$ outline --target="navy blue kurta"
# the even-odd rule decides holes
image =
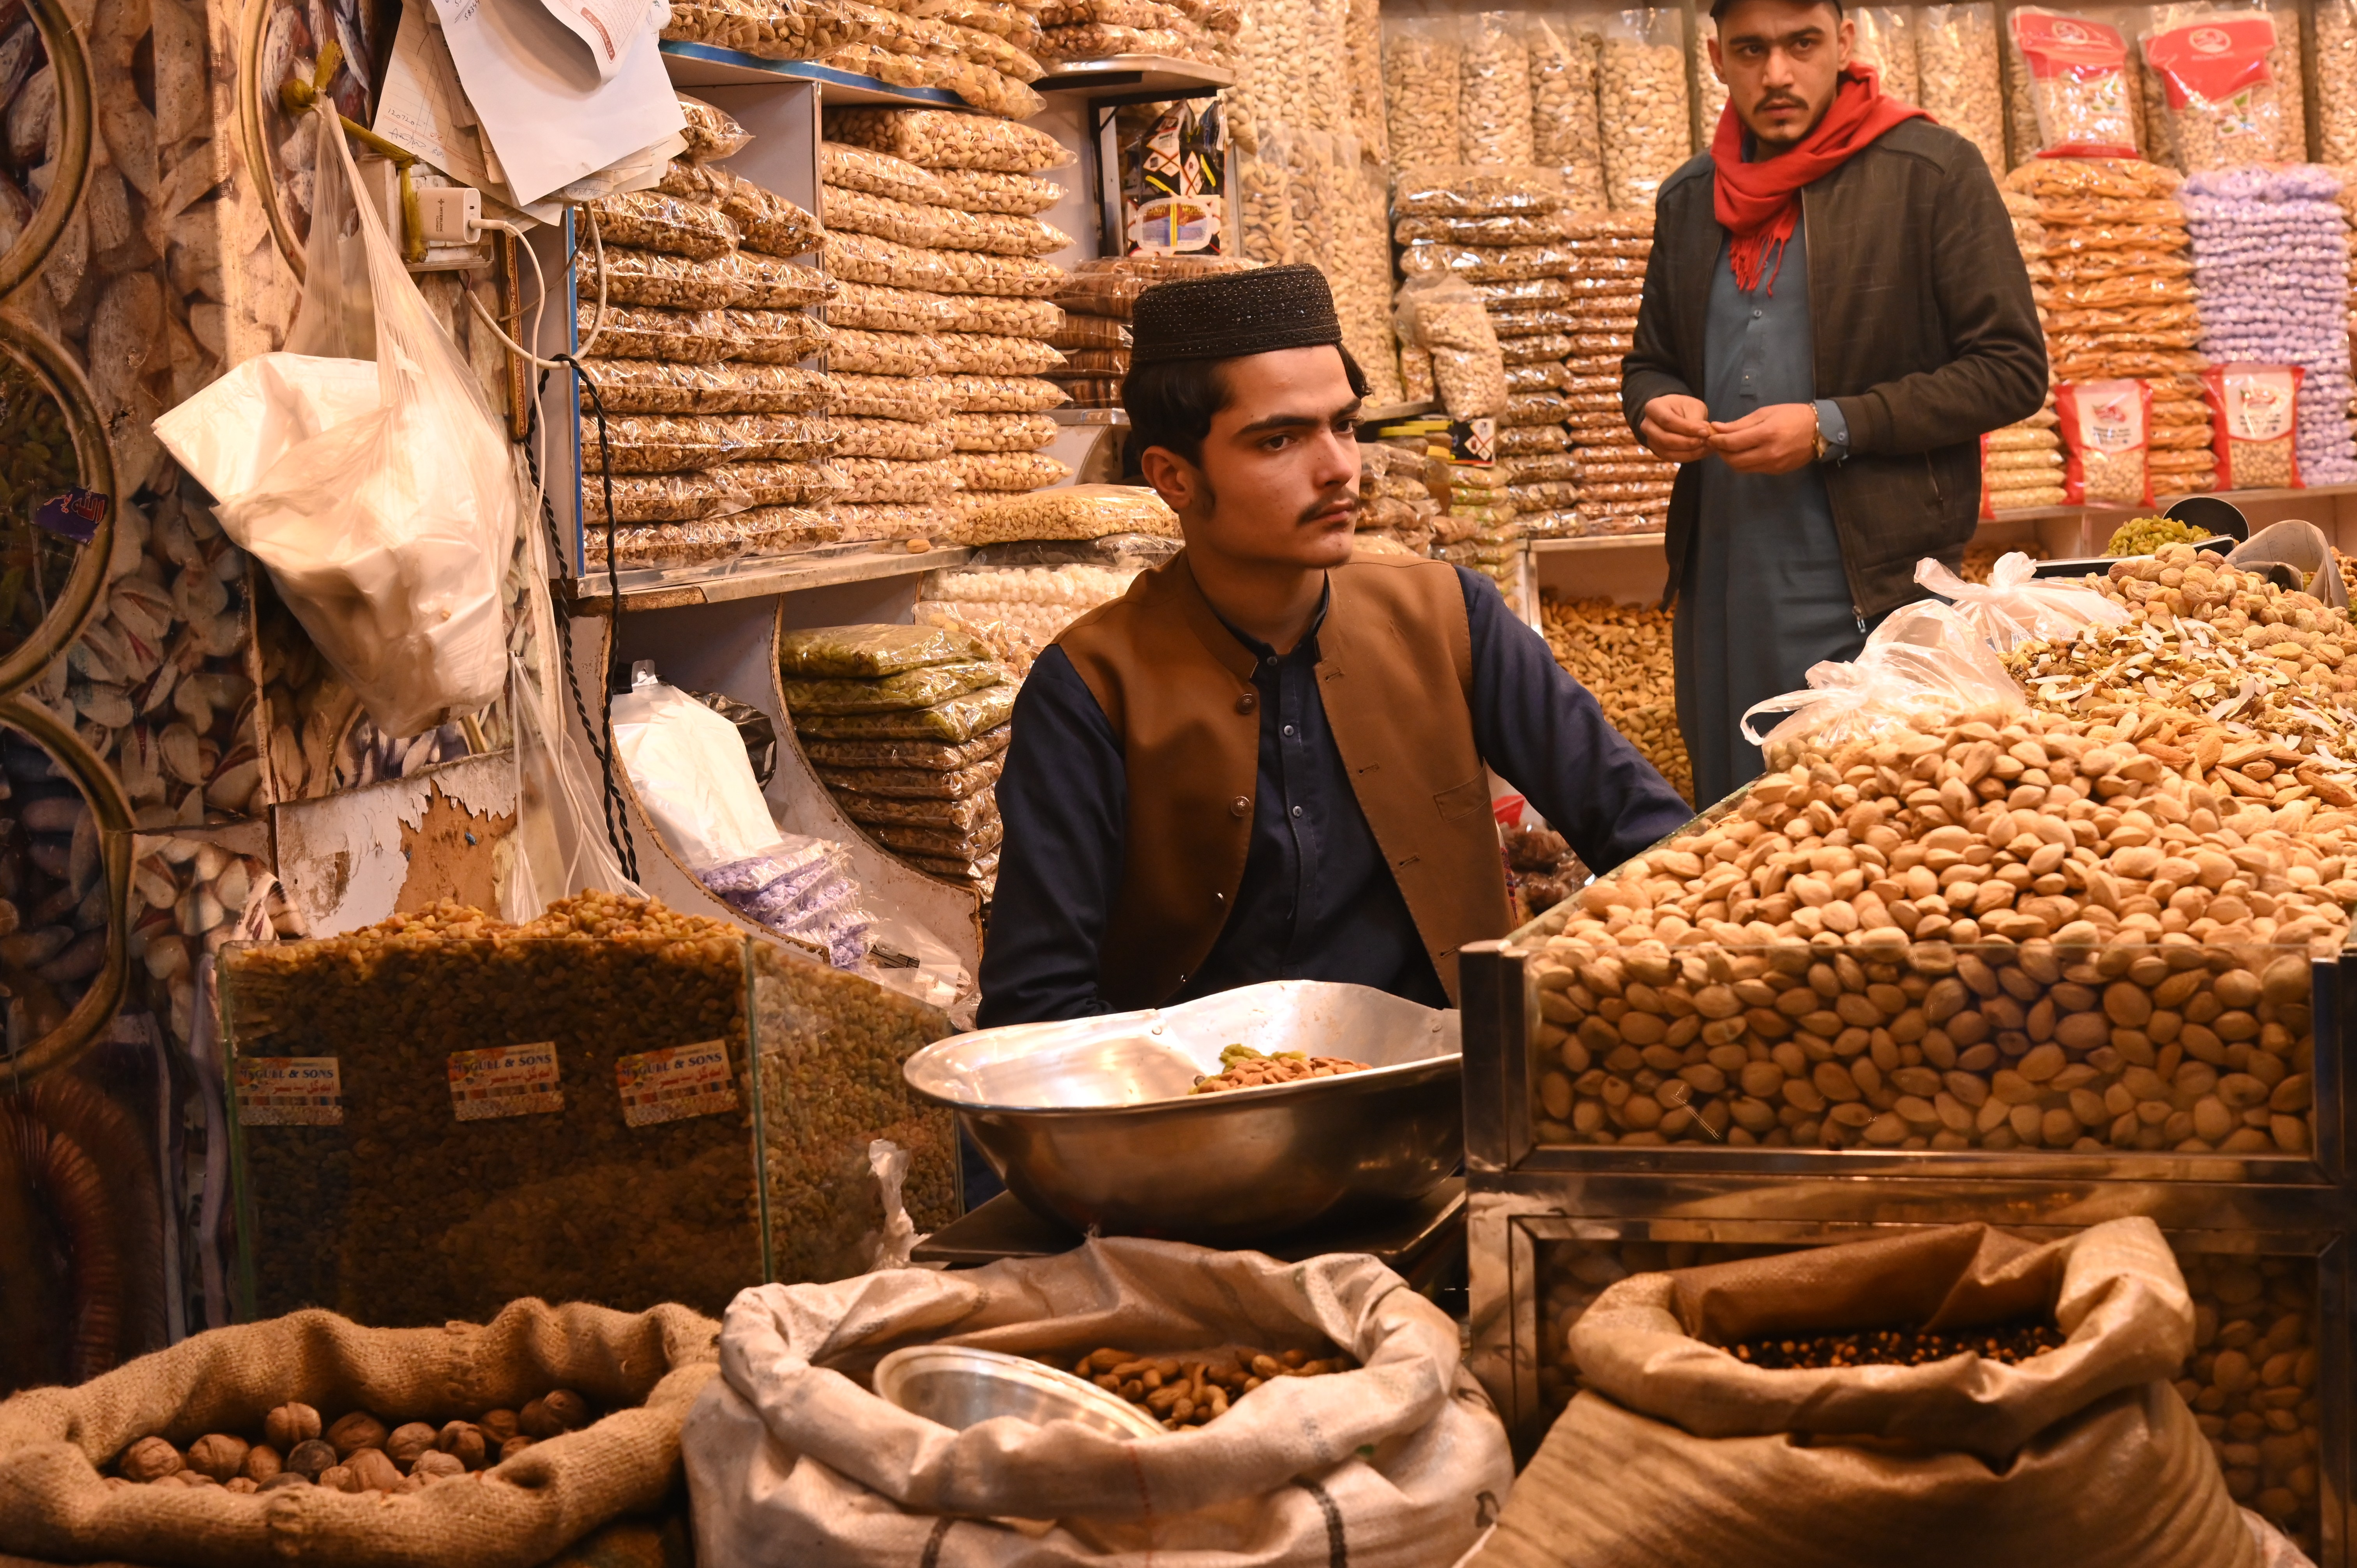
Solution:
[[[1261,724],[1252,835],[1241,886],[1211,953],[1170,1003],[1265,981],[1297,978],[1361,983],[1437,1007],[1447,995],[1359,804],[1328,723],[1315,677],[1322,608],[1308,635],[1286,657],[1237,634],[1257,656]],[[996,796],[1006,832],[981,977],[980,1025],[986,1027],[1112,1012],[1098,988],[1098,953],[1122,879],[1127,779],[1119,738],[1067,656],[1052,646],[1036,662],[1015,707],[1013,736]],[[1517,787],[1592,868],[1609,869],[1683,824],[1693,812],[1604,717],[1595,699],[1555,660],[1543,638],[1512,617],[1491,581],[1458,567],[1471,635],[1473,735],[1483,758]]]

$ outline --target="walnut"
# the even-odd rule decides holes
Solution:
[[[183,1455],[173,1444],[160,1437],[151,1436],[139,1440],[127,1449],[118,1464],[121,1474],[134,1482],[151,1483],[182,1472],[185,1465]]]

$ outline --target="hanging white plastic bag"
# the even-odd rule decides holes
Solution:
[[[1804,741],[1819,752],[1892,728],[1923,727],[1968,713],[2018,712],[2027,707],[2023,693],[1993,648],[1969,621],[1946,606],[1922,600],[1896,609],[1871,633],[1856,661],[1820,661],[1806,671],[1809,689],[1766,699],[1745,712],[1741,726],[1747,740],[1762,746],[1770,770],[1789,765],[1791,748]],[[1790,714],[1763,737],[1753,729],[1751,719],[1763,712]]]
[[[517,477],[501,430],[469,369],[433,317],[371,205],[353,200],[359,177],[332,109],[318,111],[314,204],[303,299],[284,355],[243,383],[225,379],[221,400],[268,396],[274,406],[264,424],[310,434],[277,453],[248,488],[218,495],[217,516],[232,541],[259,559],[314,643],[387,736],[409,736],[486,706],[500,695],[507,669],[499,582],[511,553],[518,515]],[[350,412],[333,392],[354,374],[348,361],[374,359],[375,400],[365,412]],[[158,424],[158,435],[179,456],[173,436],[210,422],[210,389]],[[223,475],[244,470],[220,453]]]
[[[2060,579],[2040,581],[2034,578],[2035,564],[2022,552],[2009,552],[1998,558],[1986,585],[1966,582],[1932,557],[1921,560],[1914,575],[1916,583],[1943,598],[2002,654],[2028,641],[2071,639],[2091,625],[2120,625],[2129,618],[2126,607],[2086,585]]]

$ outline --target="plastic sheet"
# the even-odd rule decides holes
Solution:
[[[730,217],[711,208],[656,191],[643,190],[608,196],[587,204],[596,218],[600,242],[708,260],[725,255],[737,247],[740,234]]]
[[[2129,80],[2126,38],[2117,28],[2086,16],[2027,5],[2013,9],[2007,20],[2008,46],[2015,71],[2027,82],[2041,153],[2052,157],[2134,158],[2138,155],[2135,102]]]
[[[776,309],[797,308],[827,302],[834,296],[837,285],[819,269],[759,254],[741,251],[719,263],[738,287],[738,294],[731,303],[737,307]]]
[[[784,365],[749,365],[592,358],[583,363],[599,386],[608,415],[632,413],[797,413],[826,410],[836,396],[836,384],[819,372]],[[592,411],[591,395],[585,386],[578,399],[584,413]]]
[[[1397,320],[1402,341],[1414,342],[1431,356],[1435,383],[1451,418],[1465,419],[1500,414],[1508,403],[1501,354],[1479,295],[1462,281],[1449,277],[1411,277],[1399,289]]]
[[[845,142],[894,154],[921,167],[978,169],[1033,175],[1076,162],[1076,156],[1043,132],[1017,124],[1001,123],[943,111],[850,108],[826,112],[828,134]]]
[[[1399,242],[1442,242],[1461,245],[1499,247],[1548,244],[1569,241],[1574,217],[1568,210],[1534,213],[1518,213],[1482,218],[1462,218],[1426,216],[1400,218],[1393,226],[1393,238]]]

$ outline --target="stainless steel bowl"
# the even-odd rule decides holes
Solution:
[[[1168,1434],[1150,1415],[1092,1383],[1026,1359],[992,1350],[942,1345],[910,1347],[888,1354],[875,1367],[874,1388],[878,1396],[905,1410],[958,1431],[995,1418],[1012,1417],[1037,1424],[1066,1419],[1116,1438],[1160,1437]]]
[[[1464,1147],[1458,1017],[1361,986],[1279,981],[1163,1009],[983,1031],[939,1041],[907,1059],[904,1077],[919,1096],[951,1107],[1011,1190],[1026,1203],[1076,1228],[1229,1246],[1273,1239],[1317,1223],[1350,1219],[1423,1197],[1457,1168]],[[1367,1072],[1207,1096],[1188,1093],[1198,1075],[1219,1071],[1221,1048],[1238,1042],[1267,1053],[1291,1049],[1373,1063]]]

